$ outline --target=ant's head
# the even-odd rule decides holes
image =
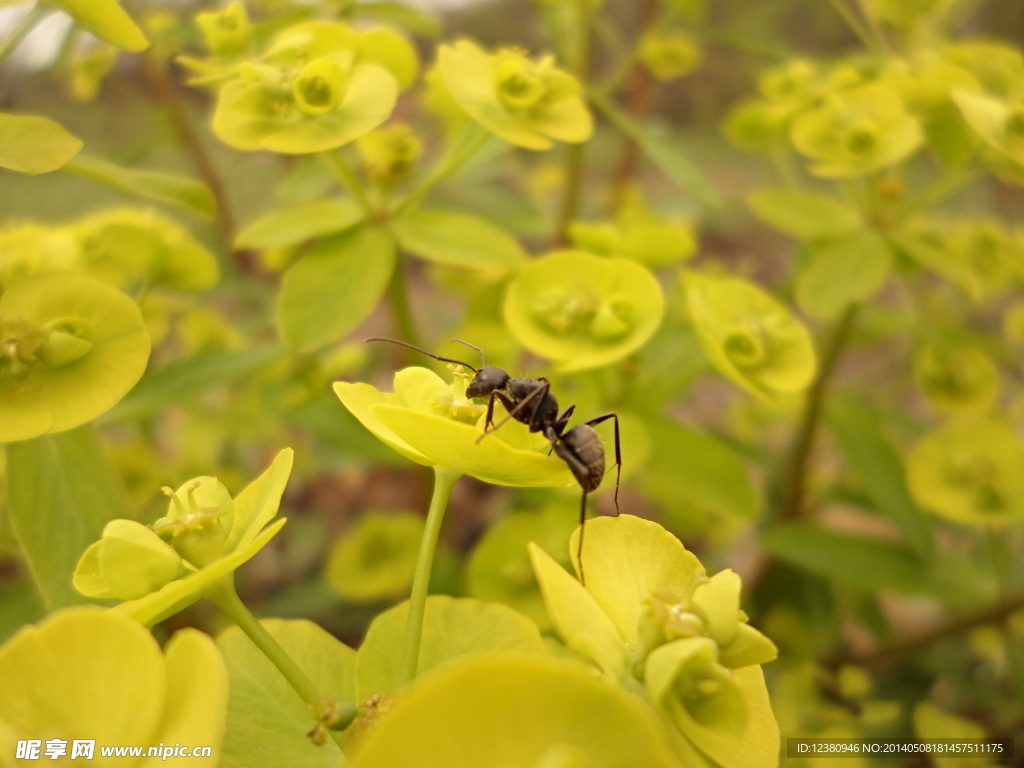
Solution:
[[[466,390],[466,396],[472,398],[487,398],[495,391],[503,388],[511,378],[507,372],[495,366],[485,366],[477,371]]]

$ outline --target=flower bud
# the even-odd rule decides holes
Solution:
[[[252,46],[252,26],[242,2],[235,0],[218,12],[201,13],[196,18],[196,22],[202,29],[207,45],[214,54],[221,56],[230,56],[244,54]]]
[[[739,609],[741,578],[729,568],[720,572],[696,588],[692,597],[692,602],[706,618],[707,634],[720,648],[728,645],[735,639],[740,620],[745,620],[745,616]]]
[[[337,108],[343,100],[347,89],[348,77],[344,69],[335,61],[325,58],[318,58],[308,62],[293,83],[292,89],[298,108],[308,115],[315,116],[327,113]]]

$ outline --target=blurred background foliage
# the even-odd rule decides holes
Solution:
[[[1020,311],[1006,313],[1013,296],[962,279],[913,274],[888,287],[847,324],[827,302],[835,272],[802,289],[793,268],[808,258],[800,221],[788,225],[769,199],[748,196],[775,183],[772,159],[740,151],[725,138],[722,122],[756,89],[762,71],[800,56],[830,62],[861,55],[864,46],[829,1],[669,0],[687,33],[682,47],[651,39],[637,49],[653,65],[629,65],[614,113],[643,128],[647,154],[605,118],[586,148],[578,215],[564,235],[595,254],[630,257],[658,270],[687,258],[707,275],[737,275],[804,309],[830,396],[813,383],[811,422],[799,391],[763,401],[713,373],[676,272],[665,271],[666,318],[649,343],[614,365],[563,374],[521,348],[501,317],[505,275],[401,256],[409,303],[384,301],[352,332],[288,351],[274,320],[281,271],[301,253],[295,245],[328,232],[344,210],[322,210],[325,228],[306,210],[298,236],[265,227],[268,212],[322,200],[339,186],[329,167],[308,156],[234,151],[212,135],[210,94],[185,84],[188,74],[171,56],[204,56],[201,30],[191,20],[207,3],[126,1],[155,44],[145,55],[122,55],[53,17],[0,71],[0,110],[49,116],[84,141],[89,157],[66,172],[33,177],[0,170],[0,202],[6,247],[15,248],[14,224],[30,221],[75,232],[132,231],[132,219],[102,212],[129,205],[147,220],[133,248],[178,249],[170,260],[189,259],[188,280],[152,280],[141,307],[154,345],[148,373],[130,394],[99,419],[101,448],[86,434],[73,446],[81,475],[107,472],[106,455],[124,483],[106,516],[153,522],[166,503],[159,488],[214,474],[235,494],[284,445],[296,448],[296,468],[282,507],[291,521],[237,576],[239,593],[258,615],[312,619],[354,648],[371,619],[407,594],[430,491],[430,473],[386,448],[341,407],[330,388],[333,381],[370,381],[387,390],[396,367],[427,362],[400,349],[362,344],[365,336],[401,336],[445,355],[463,354],[445,341],[459,335],[486,349],[490,362],[527,374],[549,373],[559,400],[586,416],[617,409],[622,417],[624,511],[657,520],[678,535],[712,571],[730,566],[744,577],[744,609],[782,651],[766,672],[783,735],[947,735],[949,712],[993,736],[1024,735],[1024,526],[974,526],[923,512],[948,506],[921,452],[934,443],[993,445],[1015,472],[1024,410]],[[525,549],[532,540],[568,567],[567,537],[576,524],[578,489],[508,489],[465,478],[453,494],[430,591],[505,603],[550,629]],[[544,253],[559,237],[564,152],[526,153],[493,141],[431,194],[434,206],[476,214],[511,234],[529,253]],[[551,49],[543,18],[555,3],[488,0],[445,10],[366,3],[365,17],[404,28],[428,65],[436,42],[468,36],[487,48],[513,44],[536,54]],[[0,640],[75,595],[41,593],[6,505],[0,507]],[[946,197],[939,215],[1024,226],[1020,183],[978,174]],[[622,64],[615,46],[638,39],[663,10],[655,0],[607,0],[594,29],[593,73]],[[956,5],[945,25],[952,38],[992,38],[1024,48],[1024,3],[968,0]],[[102,163],[204,180],[217,202],[217,215],[200,191],[159,191],[147,200],[93,180],[111,173]],[[405,149],[409,164],[439,155],[446,127],[428,115],[419,89],[400,97],[394,120],[414,125],[418,141]],[[281,26],[307,17],[310,4],[250,0],[252,18]],[[942,416],[989,412],[994,402],[1001,419],[985,433],[957,434],[957,421],[931,432]],[[159,633],[190,625],[215,633],[220,618],[201,602],[163,623]],[[58,525],[74,499],[56,499],[34,525]],[[607,481],[594,502],[602,514],[614,512]],[[360,142],[361,155],[372,178],[375,146]],[[0,21],[12,25],[19,8],[0,3]],[[949,340],[973,345],[959,354],[938,349]],[[904,170],[911,183],[924,172],[913,163]],[[971,380],[948,385],[951,368]],[[845,347],[841,359],[830,354],[837,336]],[[909,451],[929,431],[928,446]],[[523,258],[513,243],[506,259]]]

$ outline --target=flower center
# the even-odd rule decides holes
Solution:
[[[723,344],[723,348],[730,361],[739,368],[749,368],[758,365],[764,361],[766,354],[763,333],[759,327],[749,326],[739,326],[728,333]]]
[[[846,151],[855,156],[862,156],[870,154],[876,149],[879,139],[879,132],[877,127],[872,121],[862,121],[847,131],[843,139],[843,145]]]
[[[518,110],[524,110],[533,107],[543,98],[546,89],[542,80],[533,73],[531,64],[527,61],[518,57],[504,60],[498,67],[497,80],[497,86],[499,94],[504,104],[511,109]]]
[[[309,61],[293,83],[293,94],[299,108],[308,115],[317,116],[336,109],[344,98],[347,87],[347,76],[344,70],[335,62],[325,58],[320,58]]]

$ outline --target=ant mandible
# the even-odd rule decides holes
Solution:
[[[556,399],[550,390],[550,382],[545,376],[532,379],[511,377],[509,373],[499,367],[487,365],[483,349],[460,339],[452,339],[453,343],[461,343],[477,351],[482,359],[480,369],[461,361],[439,356],[405,342],[387,338],[375,337],[365,340],[387,342],[403,346],[440,361],[461,365],[475,373],[466,390],[467,397],[489,399],[484,431],[477,440],[478,444],[513,418],[529,427],[530,432],[540,432],[550,441],[553,451],[567,464],[583,491],[580,509],[580,536],[576,553],[581,582],[585,584],[582,556],[588,494],[598,488],[605,474],[605,450],[599,436],[593,427],[609,419],[615,420],[615,448],[617,473],[614,500],[618,516],[618,495],[621,473],[621,447],[618,415],[612,412],[591,419],[566,430],[576,405],[570,405],[560,414]],[[493,419],[495,400],[500,401],[507,411],[507,416],[496,425]]]

